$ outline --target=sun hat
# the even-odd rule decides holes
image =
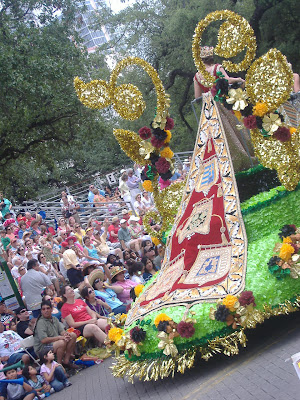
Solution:
[[[129,213],[130,212],[126,209],[123,209],[121,213],[123,214],[121,215],[125,215]]]
[[[78,239],[74,236],[70,236],[66,238],[65,241],[66,242],[70,243],[68,242],[71,240],[73,240],[75,243],[77,240]]]
[[[123,267],[119,266],[115,266],[110,269],[111,279],[112,279],[117,275],[120,273],[125,272],[126,272],[126,269]]]
[[[98,269],[96,269],[89,274],[88,279],[89,282],[92,287],[96,279],[101,279],[99,280],[104,281],[104,274],[102,270]]]
[[[10,218],[10,219],[5,220],[3,224],[4,227],[6,228],[8,225],[16,223],[16,221],[14,219]]]
[[[112,218],[112,223],[119,221],[119,218],[116,216]]]
[[[134,216],[130,216],[129,221],[129,222],[133,221],[138,222],[139,220],[139,218]]]
[[[120,224],[126,223],[127,221],[125,219],[121,219]]]
[[[61,243],[61,246],[65,248],[69,246],[68,242],[65,241]]]

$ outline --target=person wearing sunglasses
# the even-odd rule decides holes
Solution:
[[[35,318],[30,321],[30,316],[28,311],[25,307],[19,306],[15,311],[15,313],[19,321],[17,324],[17,333],[23,338],[29,337],[33,334],[33,330],[35,322]]]

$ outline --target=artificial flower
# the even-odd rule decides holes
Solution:
[[[296,230],[297,229],[295,225],[285,224],[281,229],[278,235],[282,240],[285,237],[287,237],[293,234],[295,234]]]
[[[156,246],[160,244],[160,240],[159,239],[155,237],[151,237],[152,243]]]
[[[161,157],[163,157],[167,159],[171,159],[174,155],[173,151],[169,148],[171,147],[165,147],[160,153]]]
[[[282,260],[287,261],[291,258],[292,254],[294,254],[295,250],[291,245],[287,243],[283,243],[280,250],[279,256]]]
[[[221,78],[217,80],[215,85],[216,89],[216,94],[225,95],[227,95],[229,86],[228,80],[223,78]]]
[[[140,343],[144,341],[146,336],[146,331],[136,326],[130,330],[130,338],[136,343]]]
[[[195,332],[195,329],[193,323],[184,321],[182,321],[178,323],[177,327],[177,331],[181,337],[189,338],[193,336]]]
[[[297,129],[293,127],[290,127],[289,130],[290,130],[290,134],[295,134],[293,133],[297,132]]]
[[[223,322],[226,322],[226,319],[229,314],[229,309],[224,305],[219,305],[213,315],[215,320]]]
[[[171,339],[167,333],[163,332],[159,332],[157,336],[160,340],[160,341],[158,344],[158,348],[164,350],[163,353],[168,356],[175,357],[178,353],[177,347],[174,344],[173,339]]]
[[[162,331],[167,333],[167,329],[169,324],[169,321],[160,321],[158,325],[157,324],[157,329],[158,331]]]
[[[157,115],[154,119],[151,125],[155,129],[157,128],[164,129],[164,128],[166,124],[167,120],[166,118],[161,116],[162,115]]]
[[[160,140],[155,136],[153,135],[151,138],[151,143],[154,147],[159,148],[161,148],[164,144],[164,140]]]
[[[230,89],[228,92],[228,96],[230,97],[226,99],[226,102],[233,105],[232,109],[236,111],[238,111],[242,110],[247,107],[248,103],[246,102],[247,96],[246,92],[240,88],[238,89]]]
[[[155,326],[157,327],[159,323],[159,322],[164,321],[169,321],[172,319],[169,316],[164,313],[162,313],[157,315],[154,321]]]
[[[167,136],[165,140],[164,139],[164,144],[166,144],[170,143],[172,136],[171,132],[169,131],[171,130],[166,130]]]
[[[245,117],[247,117],[253,114],[253,106],[250,104],[248,104],[248,105],[245,109],[241,110],[241,114]]]
[[[250,115],[246,117],[245,116],[243,120],[244,126],[248,129],[255,129],[257,127],[256,118],[254,115]]]
[[[143,188],[148,192],[153,192],[153,188],[151,180],[145,180],[142,184]]]
[[[267,104],[266,104],[262,102],[257,102],[255,106],[253,108],[253,113],[255,116],[262,117],[268,112],[268,108]]]
[[[279,127],[282,123],[282,122],[278,114],[274,113],[270,113],[269,115],[265,115],[263,118],[263,122],[262,126],[265,131],[270,133],[274,133]]]
[[[240,111],[234,111],[234,114],[239,121],[241,121],[242,116]]]
[[[120,340],[124,333],[123,329],[115,327],[109,330],[108,335],[109,340],[115,342],[117,344],[119,340]]]
[[[262,129],[262,125],[263,121],[261,117],[256,116],[256,124],[258,129]]]
[[[173,174],[172,173],[170,170],[165,173],[160,173],[160,175],[162,179],[162,180],[167,181],[171,178]]]
[[[134,291],[137,298],[143,290],[144,289],[144,285],[142,284],[137,284],[139,285],[135,286]]]
[[[236,296],[231,295],[227,295],[223,300],[223,305],[224,305],[231,311],[235,311],[236,307],[237,303],[238,305],[238,300]]]
[[[162,129],[158,128],[152,130],[152,134],[159,140],[163,140],[164,141],[166,139],[167,135],[166,131]]]
[[[140,128],[138,132],[139,132],[140,137],[144,140],[148,139],[150,138],[152,133],[151,134],[151,129],[149,127],[145,126],[141,128]]]
[[[252,304],[253,304],[254,308],[256,306],[255,301],[255,297],[254,299],[253,292],[251,291],[243,291],[239,297],[239,299],[238,300],[241,306],[246,306]]]
[[[142,157],[147,160],[147,159],[151,159],[150,158],[151,153],[156,149],[148,142],[144,142],[140,144],[139,152]]]
[[[164,157],[160,157],[156,163],[155,164],[155,165],[157,169],[158,173],[162,174],[166,173],[169,169],[170,167],[170,163]]]
[[[164,129],[166,130],[164,131],[171,130],[174,128],[174,121],[171,117],[167,117],[167,121]]]
[[[285,127],[280,127],[274,132],[273,137],[280,141],[284,143],[285,142],[289,141],[291,138],[291,134],[289,129]]]
[[[292,239],[288,236],[283,238],[283,243],[287,243],[291,244],[292,243]]]

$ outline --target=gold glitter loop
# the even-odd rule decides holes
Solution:
[[[267,104],[268,108],[268,111],[275,110],[283,103],[288,100],[293,86],[293,73],[286,60],[286,57],[281,52],[276,49],[272,49],[252,63],[246,75],[246,89],[248,97],[250,98],[253,104],[260,102]]]
[[[140,165],[145,165],[149,162],[140,154],[139,150],[143,142],[139,135],[132,131],[121,129],[114,129],[113,132],[114,135],[118,141],[122,149],[128,157],[132,159],[136,163]]]
[[[144,60],[137,57],[127,57],[118,63],[113,71],[112,71],[109,84],[112,101],[115,107],[117,106],[116,110],[124,119],[133,120],[138,119],[146,108],[140,92],[134,85],[122,85],[118,87],[116,86],[117,79],[122,70],[127,67],[133,65],[138,65],[143,68],[152,80],[153,83],[156,90],[157,98],[157,113],[162,119],[168,115],[169,101],[162,83],[156,70],[148,63]],[[128,109],[129,105],[133,106],[132,109]]]
[[[214,82],[215,78],[206,71],[205,66],[200,56],[200,46],[203,33],[210,23],[215,21],[227,19],[228,20],[221,25],[218,35],[218,43],[215,49],[215,54],[228,58],[235,56],[246,47],[247,49],[244,59],[240,63],[235,64],[230,61],[223,61],[222,65],[223,65],[225,69],[231,72],[237,72],[247,69],[255,56],[256,48],[256,41],[253,30],[249,24],[244,18],[233,12],[228,10],[223,10],[221,11],[216,11],[209,14],[202,20],[198,24],[195,30],[192,48],[193,55],[195,64],[199,72],[201,73],[205,80],[205,86],[212,86]]]

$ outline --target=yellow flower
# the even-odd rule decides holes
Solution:
[[[268,111],[268,107],[265,103],[261,102],[257,102],[253,109],[253,115],[260,116],[258,117],[263,117]]]
[[[297,132],[297,129],[293,127],[289,128],[291,134],[295,134],[293,133]]]
[[[295,250],[294,250],[293,246],[292,246],[288,243],[284,243],[281,247],[279,255],[279,257],[283,260],[287,262],[291,257]]]
[[[125,322],[126,318],[127,318],[127,314],[124,313],[120,315],[119,320],[123,322]]]
[[[230,89],[228,92],[229,98],[225,99],[228,104],[233,104],[233,105],[232,109],[236,111],[244,110],[247,107],[248,103],[246,102],[247,96],[246,92],[244,91],[240,88],[236,89]]]
[[[235,311],[235,305],[238,301],[237,297],[232,295],[227,295],[223,300],[223,305],[224,305],[231,311]]]
[[[155,237],[151,237],[151,239],[154,245],[156,245],[156,246],[160,244],[160,240],[159,239]]]
[[[153,192],[153,188],[152,183],[150,180],[145,180],[142,185],[144,189],[148,192]]]
[[[154,321],[155,326],[157,327],[159,323],[159,322],[164,321],[169,321],[172,319],[164,313],[162,313],[158,315],[157,316]]]
[[[120,328],[114,327],[116,328],[111,328],[108,333],[108,337],[110,341],[112,341],[116,343],[120,340],[123,335],[124,331]]]
[[[241,120],[242,116],[241,112],[239,111],[234,111],[234,114],[239,121]]]
[[[288,236],[283,238],[283,243],[292,243],[292,241],[290,237]]]
[[[170,130],[165,130],[165,131],[167,134],[167,136],[164,142],[166,144],[167,144],[171,141],[172,135]]]
[[[173,151],[169,148],[171,147],[165,147],[160,153],[161,157],[168,158],[166,159],[171,159],[174,155]]]
[[[265,115],[263,118],[263,122],[262,126],[264,130],[268,132],[273,133],[281,126],[282,122],[278,114],[272,113],[268,114],[270,115]]]
[[[138,297],[144,288],[144,285],[140,284],[136,285],[138,286],[135,286],[134,290],[136,297]]]

